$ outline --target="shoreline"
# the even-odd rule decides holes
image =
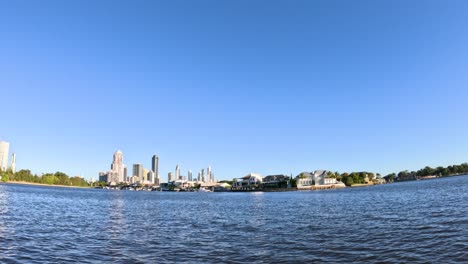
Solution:
[[[12,184],[27,185],[45,187],[52,187],[69,188],[86,188],[84,189],[93,188],[91,187],[73,186],[63,185],[51,185],[47,184],[35,183],[20,181],[9,181],[5,182],[0,182],[0,184]]]

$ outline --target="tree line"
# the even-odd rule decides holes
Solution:
[[[418,179],[422,177],[430,176],[443,177],[457,175],[463,175],[468,174],[468,163],[463,163],[459,165],[452,165],[445,167],[441,166],[434,168],[427,166],[417,171],[412,171],[404,170],[406,171],[401,171],[397,174],[393,173],[387,175],[383,178],[388,182],[399,181],[414,180]]]
[[[371,172],[359,172],[343,173],[328,171],[326,177],[329,178],[335,178],[339,181],[343,182],[346,186],[350,186],[354,184],[365,184],[373,182],[376,178],[380,178],[381,177],[379,173],[375,174]]]
[[[75,177],[71,177],[66,174],[62,172],[51,173],[47,173],[40,176],[36,174],[33,175],[30,170],[21,170],[15,173],[10,170],[4,172],[0,172],[1,177],[1,181],[6,182],[24,182],[44,184],[53,185],[78,186],[79,187],[88,187],[89,183],[84,179],[80,177],[76,176]]]

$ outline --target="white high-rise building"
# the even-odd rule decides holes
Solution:
[[[113,158],[113,162],[111,165],[111,171],[115,172],[117,176],[118,177],[114,177],[113,181],[114,180],[117,182],[125,182],[126,180],[124,176],[125,172],[125,166],[123,163],[123,153],[119,150],[115,152]]]
[[[12,173],[16,173],[16,155],[14,152],[11,157],[11,163],[10,168],[12,172]]]
[[[114,153],[113,157],[113,161],[111,165],[111,170],[104,172],[100,172],[99,175],[99,181],[105,181],[109,183],[113,183],[126,182],[127,180],[126,175],[127,169],[125,165],[123,163],[123,153],[119,150]]]
[[[171,182],[175,181],[174,173],[173,172],[169,172],[168,175],[168,183]]]
[[[180,180],[180,169],[179,165],[177,165],[175,171],[175,180]]]
[[[187,177],[188,175],[188,181],[193,181],[192,175],[192,171],[189,170],[188,173]]]
[[[207,182],[213,182],[212,177],[211,166],[208,166],[207,172],[207,176],[206,179],[207,177]]]
[[[5,171],[7,170],[9,153],[9,142],[1,141],[0,142],[0,170]]]
[[[152,171],[155,173],[156,177],[159,177],[158,167],[159,163],[159,157],[157,155],[153,155],[152,160]]]

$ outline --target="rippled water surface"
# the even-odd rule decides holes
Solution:
[[[358,188],[350,188],[339,190],[269,193],[192,193],[142,192],[24,186],[20,185],[0,185],[0,263],[59,263],[63,262],[94,263],[106,262],[121,263],[199,262],[258,263],[324,262],[399,263],[468,263],[468,175],[449,178]]]

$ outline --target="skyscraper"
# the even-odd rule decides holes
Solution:
[[[144,181],[149,181],[148,175],[149,177],[149,170],[145,168],[143,168],[143,178],[145,178],[141,180]]]
[[[199,181],[203,182],[206,182],[204,171],[204,169],[202,169],[201,172],[201,180]]]
[[[169,172],[168,175],[168,182],[173,182],[175,180],[174,177],[174,173],[173,172]]]
[[[9,149],[9,142],[1,141],[0,142],[0,170],[5,171],[7,170],[8,163]]]
[[[189,170],[188,173],[187,177],[188,175],[188,181],[193,181],[192,175],[192,171]]]
[[[207,177],[207,182],[212,182],[212,180],[211,175],[212,177],[211,172],[211,168],[212,167],[208,166],[207,173],[207,175],[206,179]]]
[[[152,160],[152,170],[155,174],[156,179],[159,175],[158,173],[158,169],[159,157],[157,155],[153,155]]]
[[[155,180],[155,175],[153,171],[148,171],[147,174],[147,180],[150,184],[154,184]]]
[[[111,165],[111,171],[115,172],[117,176],[114,180],[116,180],[116,182],[122,182],[126,181],[125,177],[124,176],[124,170],[125,166],[123,163],[123,153],[119,150],[115,152],[113,158],[113,162]]]
[[[11,163],[10,168],[13,173],[17,172],[16,171],[16,155],[14,152],[11,157]]]
[[[138,178],[138,180],[143,181],[144,179],[144,175],[143,177],[144,171],[144,169],[142,164],[133,164],[133,176],[139,177]]]
[[[180,169],[179,165],[177,165],[175,171],[175,180],[180,180]]]
[[[154,183],[157,185],[160,185],[162,181],[160,177],[155,175],[155,179]]]

